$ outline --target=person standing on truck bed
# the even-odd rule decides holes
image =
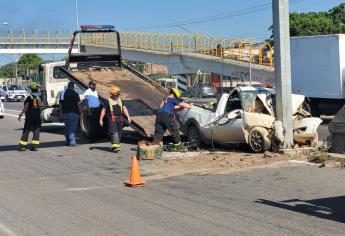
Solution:
[[[178,89],[172,88],[170,91],[168,96],[164,99],[163,99],[157,112],[155,126],[155,130],[153,139],[153,143],[157,143],[161,142],[164,136],[165,131],[168,129],[171,134],[173,141],[172,146],[176,148],[180,147],[181,141],[180,134],[176,119],[175,118],[175,110],[183,108],[189,108],[189,109],[193,106],[178,99],[180,97],[180,93]]]
[[[28,143],[28,137],[31,130],[33,131],[33,136],[31,146],[31,151],[36,151],[38,146],[40,143],[39,139],[41,124],[41,119],[40,115],[41,111],[40,109],[41,101],[39,90],[40,86],[36,83],[32,83],[30,86],[30,91],[31,89],[30,95],[26,98],[24,102],[24,106],[22,112],[19,114],[18,119],[20,121],[23,114],[25,113],[25,120],[23,132],[21,138],[19,142],[19,151],[25,151],[27,147]]]
[[[119,152],[121,146],[120,144],[123,125],[123,119],[122,115],[124,114],[127,118],[129,123],[131,123],[131,119],[128,111],[126,107],[123,103],[120,97],[120,93],[121,91],[119,87],[115,86],[110,89],[110,98],[105,102],[104,106],[101,111],[99,123],[102,128],[103,126],[103,119],[106,114],[108,125],[108,131],[111,141],[111,147],[113,152]]]
[[[78,126],[79,116],[82,116],[81,101],[78,93],[74,91],[74,84],[73,82],[69,82],[66,90],[62,96],[60,98],[60,117],[64,117],[63,118],[65,125],[65,134],[66,142],[67,146],[73,146],[71,147],[77,146],[75,134]]]
[[[95,138],[97,138],[98,130],[100,130],[98,119],[99,119],[100,111],[100,105],[99,98],[98,94],[96,90],[96,84],[92,79],[88,84],[89,88],[85,91],[84,95],[86,108],[87,108],[87,115],[89,119],[90,129],[91,142],[96,142]]]

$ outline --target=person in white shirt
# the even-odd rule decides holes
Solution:
[[[89,84],[89,88],[84,92],[84,99],[87,110],[87,117],[89,121],[90,133],[90,140],[91,142],[95,142],[97,137],[99,136],[101,128],[98,121],[99,120],[100,110],[100,105],[99,98],[98,94],[96,90],[96,85],[95,81],[91,80],[90,80],[88,86]]]
[[[92,109],[96,108],[99,109],[99,105],[100,106],[98,94],[96,90],[96,83],[92,80],[88,83],[89,87],[84,93],[84,99],[86,100],[86,104],[87,108]]]

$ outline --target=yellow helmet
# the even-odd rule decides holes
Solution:
[[[40,88],[40,85],[35,82],[32,82],[30,86],[30,89],[35,90]]]
[[[111,95],[119,95],[121,91],[122,90],[118,87],[116,86],[112,86],[114,87],[111,87],[110,92]]]
[[[175,98],[179,98],[181,94],[180,95],[180,91],[176,88],[172,88],[171,90],[171,94],[172,93],[177,97]]]

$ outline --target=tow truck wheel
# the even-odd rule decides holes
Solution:
[[[249,134],[249,145],[252,151],[256,153],[261,153],[266,151],[269,150],[271,146],[271,142],[269,138],[269,133],[268,133],[267,129],[260,127],[256,127],[252,128]]]
[[[81,131],[84,136],[85,137],[90,139],[93,140],[101,138],[107,137],[108,133],[107,130],[107,123],[105,119],[104,121],[104,126],[102,127],[99,126],[99,124],[95,125],[96,124],[90,124],[93,122],[98,122],[98,118],[96,121],[93,121],[86,111],[84,111],[82,119],[80,119],[80,127]]]
[[[202,142],[199,130],[197,126],[193,124],[194,125],[190,125],[188,129],[188,141],[191,148],[195,149],[199,149],[201,146]]]
[[[90,126],[89,116],[88,116],[85,111],[83,115],[83,116],[80,120],[80,126],[82,133],[85,137],[90,138],[91,135]]]

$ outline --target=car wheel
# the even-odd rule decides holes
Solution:
[[[190,147],[194,149],[198,149],[200,148],[202,144],[202,140],[200,134],[200,132],[197,126],[193,124],[194,125],[189,126],[188,131],[188,140]]]
[[[269,150],[271,146],[271,142],[269,138],[269,133],[268,133],[267,129],[260,127],[256,127],[252,128],[249,134],[249,145],[252,151],[256,153],[261,153],[266,151]]]

